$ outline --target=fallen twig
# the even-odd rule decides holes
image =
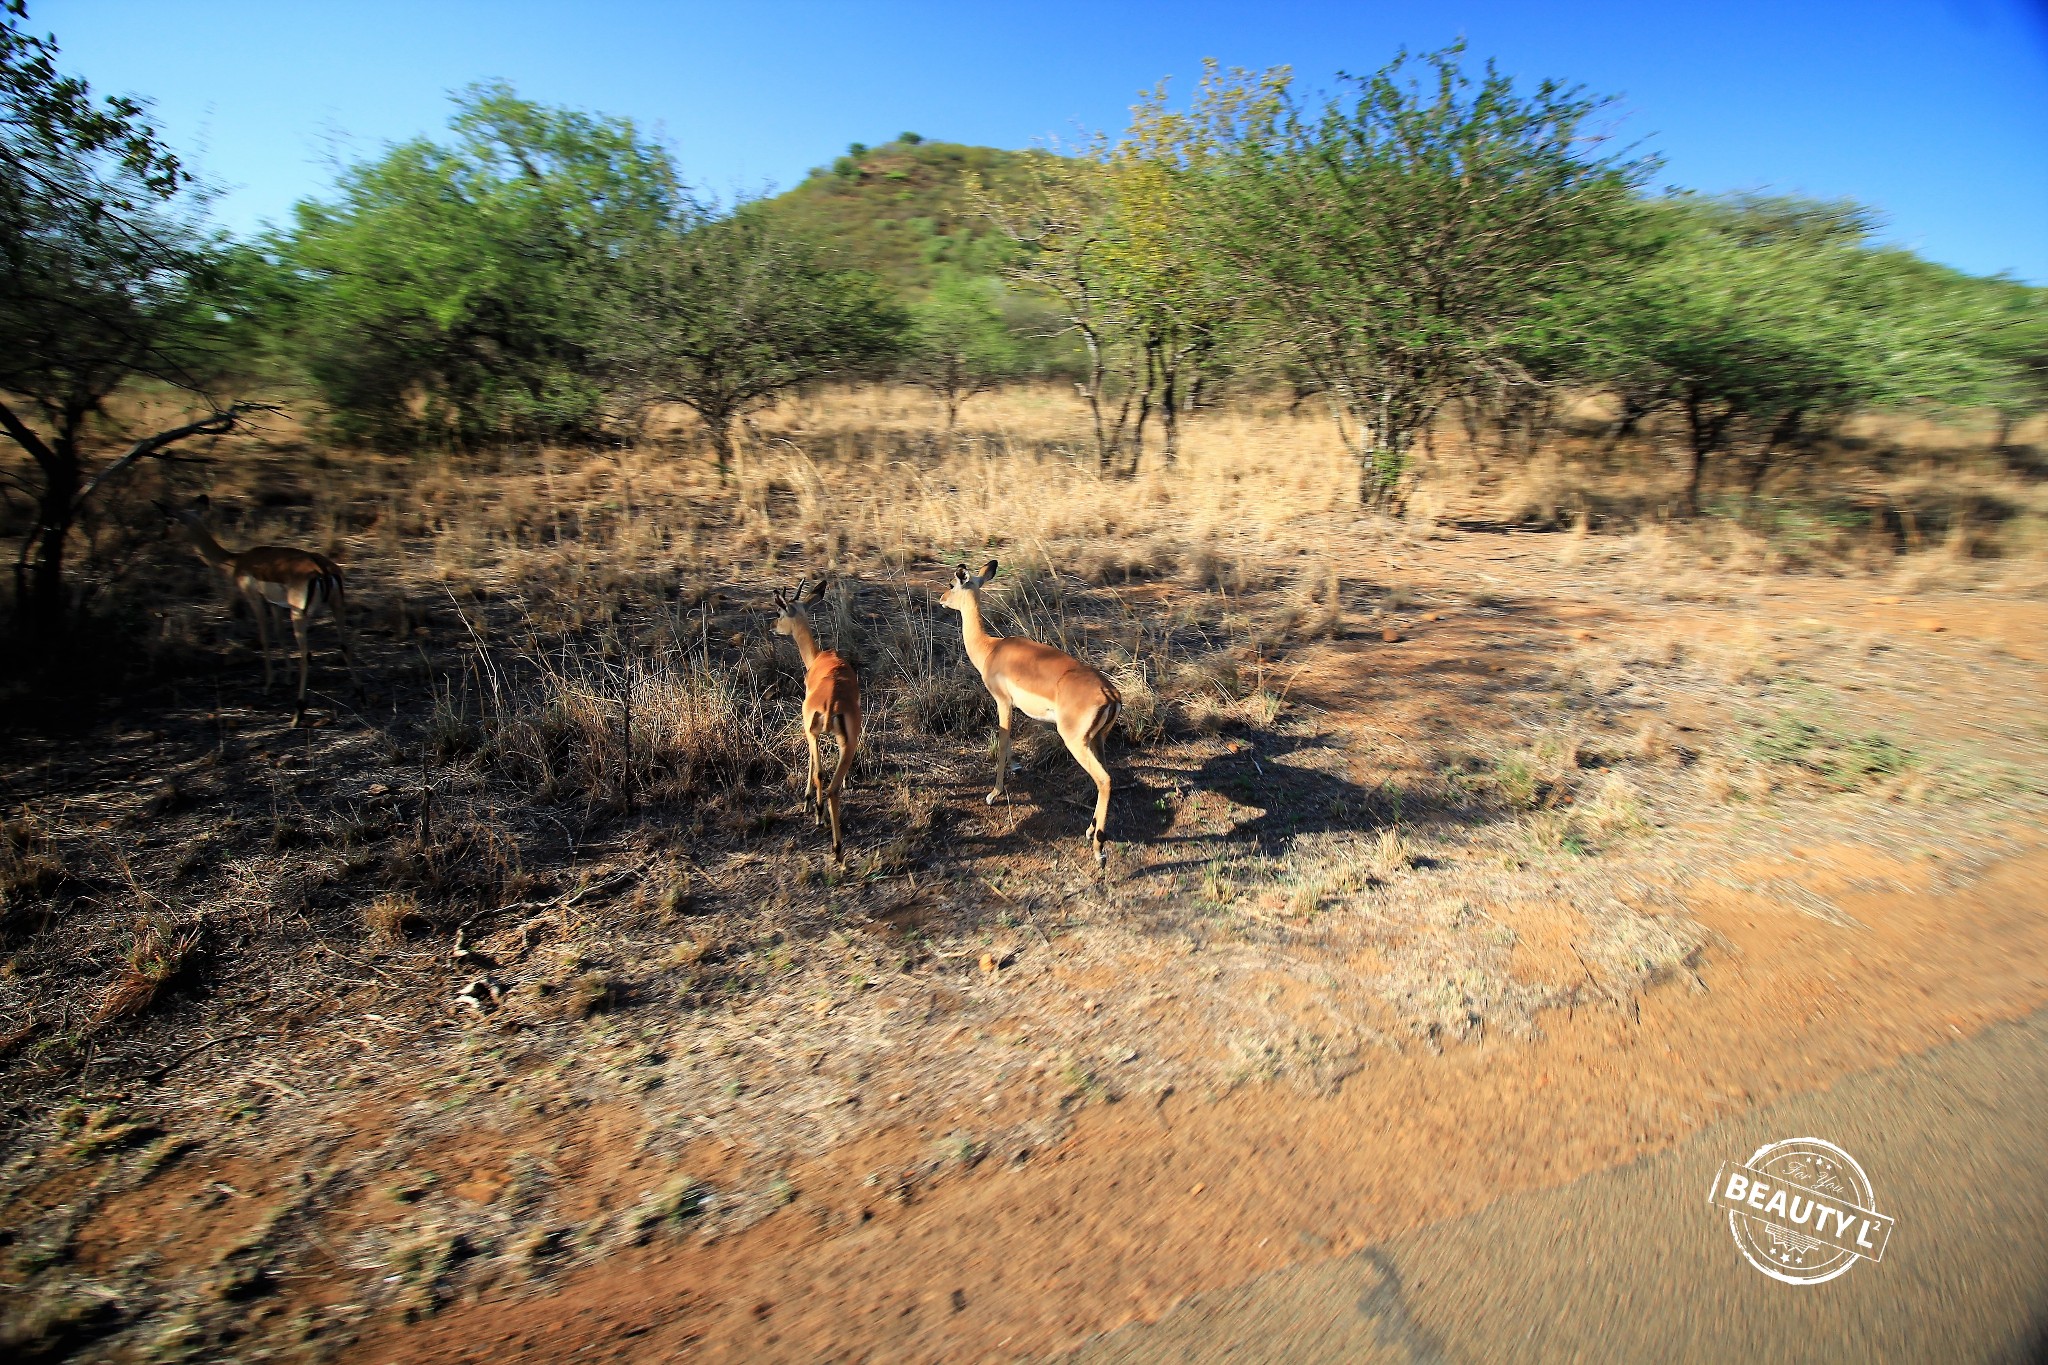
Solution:
[[[168,1062],[150,1072],[145,1073],[140,1079],[145,1083],[155,1083],[160,1081],[179,1065],[202,1052],[226,1043],[261,1036],[254,1032],[245,1032],[208,1039],[185,1049],[176,1055]]]

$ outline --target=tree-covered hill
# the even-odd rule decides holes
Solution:
[[[1014,187],[1029,159],[1047,154],[932,141],[909,132],[877,148],[855,143],[829,167],[816,168],[802,183],[764,204],[791,228],[832,251],[844,265],[865,270],[906,291],[923,293],[948,271],[977,276],[994,276],[1013,260],[1015,244],[975,212],[970,184],[977,177],[990,193],[1000,196]]]

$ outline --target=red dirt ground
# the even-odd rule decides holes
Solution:
[[[1373,1061],[1325,1100],[1277,1086],[1245,1090],[1214,1104],[1125,1104],[1088,1110],[1068,1143],[1022,1166],[944,1185],[906,1208],[860,1183],[879,1155],[867,1145],[795,1173],[796,1201],[761,1225],[726,1241],[625,1253],[544,1293],[482,1298],[410,1327],[394,1323],[351,1353],[374,1361],[551,1360],[577,1353],[622,1359],[808,1360],[1008,1358],[1056,1350],[1132,1319],[1153,1320],[1186,1295],[1232,1284],[1294,1261],[1349,1252],[1405,1229],[1470,1212],[1511,1191],[1548,1186],[1667,1147],[1721,1113],[1812,1088],[2032,1010],[2048,999],[2048,852],[2008,859],[1960,894],[1925,895],[1929,872],[1871,847],[1848,846],[1797,852],[1757,875],[1806,874],[1863,928],[1843,928],[1714,884],[1680,891],[1720,941],[1698,974],[1645,996],[1637,1019],[1609,1010],[1546,1018],[1543,1038]],[[1533,949],[1522,968],[1534,974],[1577,970],[1570,956]],[[1918,889],[1877,895],[1844,888],[1878,875]]]

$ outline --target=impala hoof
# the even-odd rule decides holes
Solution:
[[[985,798],[985,805],[993,806],[1002,794],[1001,790],[997,789],[988,793]]]

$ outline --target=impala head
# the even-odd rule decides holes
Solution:
[[[211,505],[209,496],[202,494],[183,507],[175,507],[162,503],[157,504],[170,520],[185,528],[208,529],[211,516]]]
[[[807,575],[791,590],[786,593],[778,589],[774,594],[776,615],[773,625],[774,632],[781,635],[793,635],[796,623],[809,624],[804,610],[806,603],[806,589],[809,582]],[[821,579],[809,592],[808,603],[814,604],[824,596],[826,583]]]
[[[985,565],[979,575],[971,575],[964,565],[957,567],[949,588],[940,599],[940,605],[956,611],[963,611],[968,604],[974,600],[973,595],[996,575],[999,561],[991,559]]]

